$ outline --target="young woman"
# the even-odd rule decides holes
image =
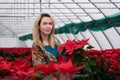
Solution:
[[[60,44],[60,43],[57,38],[54,37],[55,23],[51,15],[46,13],[42,13],[41,15],[36,18],[33,29],[33,38],[32,53],[32,61],[34,66],[38,64],[39,63],[46,64],[50,62],[50,61],[54,61],[57,62],[58,55],[59,53],[57,49]]]

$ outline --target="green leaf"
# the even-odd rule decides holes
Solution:
[[[94,60],[93,59],[89,59],[88,63],[92,66],[96,66],[96,64]]]
[[[91,46],[90,44],[87,48],[87,49],[91,49],[95,47]]]
[[[89,72],[90,74],[94,74],[93,73],[89,65],[88,64],[85,68],[85,70]]]

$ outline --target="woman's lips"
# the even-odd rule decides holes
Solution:
[[[50,32],[52,30],[46,30],[44,31]]]

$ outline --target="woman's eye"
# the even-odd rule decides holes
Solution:
[[[47,25],[47,22],[44,22],[43,25]]]
[[[49,23],[49,25],[52,25],[52,23]]]
[[[44,22],[43,25],[48,25],[46,24],[51,25],[52,25],[52,22],[46,23],[48,22]]]

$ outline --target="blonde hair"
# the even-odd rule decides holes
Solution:
[[[48,39],[49,37],[49,44],[53,49],[55,46],[54,33],[55,27],[55,23],[53,18],[50,14],[46,13],[42,13],[41,15],[37,16],[36,21],[35,19],[33,30],[32,29],[33,33],[33,40],[35,44],[40,46],[44,46],[43,39],[42,41],[41,33],[39,29],[39,25],[41,24],[41,21],[43,17],[50,17],[52,21],[53,25],[53,27],[51,33],[50,32]]]

